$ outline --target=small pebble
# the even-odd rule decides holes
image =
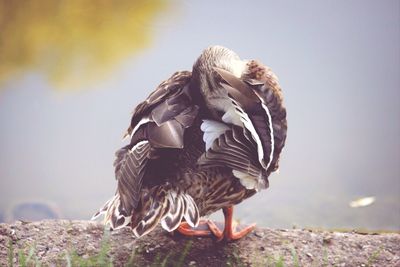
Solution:
[[[332,240],[332,236],[326,236],[324,237],[323,238],[323,243],[326,244],[331,244]]]
[[[195,261],[190,261],[189,264],[189,266],[193,266],[197,264],[196,263]]]
[[[86,247],[87,251],[95,251],[96,249],[94,245],[92,244],[90,244]]]
[[[51,252],[56,253],[60,252],[60,249],[56,247],[55,247],[51,249]]]
[[[40,244],[36,246],[36,248],[39,252],[40,251],[46,250],[46,246],[42,245],[40,245]]]
[[[257,237],[261,238],[265,235],[263,233],[255,232],[254,231],[254,235]]]
[[[307,256],[311,258],[313,258],[313,255],[312,254],[308,252],[309,253],[306,253]]]

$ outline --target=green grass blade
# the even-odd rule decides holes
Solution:
[[[291,251],[291,252],[293,259],[293,264],[294,264],[293,266],[297,267],[301,266],[299,265],[299,261],[298,256],[296,251],[292,246]]]
[[[14,249],[13,244],[11,238],[8,243],[8,265],[11,267],[15,266],[14,265],[13,259],[14,257]]]
[[[193,243],[193,241],[188,241],[185,246],[183,251],[178,261],[176,266],[181,267],[179,266],[183,266],[184,262],[185,259]]]

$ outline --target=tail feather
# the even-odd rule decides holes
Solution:
[[[110,204],[113,200],[115,197],[114,195],[114,197],[108,200],[92,217],[91,220],[95,220],[100,216],[105,214],[108,209]]]
[[[162,217],[166,212],[166,208],[168,207],[167,201],[168,200],[164,199],[158,202],[156,201],[152,201],[152,202],[149,209],[145,215],[136,225],[132,225],[132,230],[134,234],[136,237],[140,237],[148,233],[154,229],[160,221]],[[144,213],[140,213],[138,214],[142,214]]]
[[[92,220],[96,220],[99,216],[104,215],[104,224],[109,225],[113,229],[119,229],[124,227],[128,225],[131,221],[131,217],[124,213],[121,213],[119,208],[121,204],[120,202],[120,198],[119,194],[116,194],[116,195],[106,202],[103,206],[91,219]]]
[[[183,194],[182,196],[185,200],[186,206],[187,204],[185,215],[184,213],[184,217],[186,221],[189,225],[193,227],[197,227],[199,223],[200,219],[199,212],[197,207],[193,199],[190,195],[186,194]]]
[[[158,208],[154,209],[151,204],[149,211],[137,225],[132,227],[134,234],[139,237],[148,233],[160,222],[162,227],[169,232],[174,231],[180,224],[183,218],[187,221],[189,225],[196,227],[199,223],[200,215],[196,204],[190,195],[183,193],[179,193],[171,189],[165,196],[157,202]]]
[[[170,232],[176,229],[179,225],[181,221],[186,210],[186,205],[184,201],[182,201],[182,197],[172,190],[167,197],[167,201],[171,203],[170,208],[164,216],[161,221],[161,224],[164,229]]]
[[[92,218],[93,220],[104,214],[104,224],[110,225],[111,229],[118,229],[130,225],[135,236],[140,237],[150,232],[161,222],[161,226],[166,230],[170,232],[175,230],[184,218],[190,226],[196,227],[199,223],[200,217],[198,208],[192,197],[188,194],[161,186],[151,189],[141,200],[142,202],[133,213],[128,215],[120,211],[120,197],[118,192],[114,197],[107,201],[104,205]]]

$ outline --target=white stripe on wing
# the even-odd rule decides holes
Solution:
[[[274,135],[272,123],[272,117],[269,110],[267,106],[264,102],[264,99],[257,95],[257,96],[261,101],[263,109],[265,110],[268,118],[269,124],[270,133],[271,141],[271,150],[268,163],[266,167],[267,170],[272,162],[274,150]]]

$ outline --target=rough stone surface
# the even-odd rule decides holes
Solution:
[[[293,229],[295,230],[265,229],[257,228],[254,232],[241,240],[229,243],[217,242],[211,238],[189,238],[176,234],[170,234],[159,228],[143,238],[135,239],[128,228],[112,232],[104,231],[104,227],[100,223],[87,221],[48,220],[38,222],[18,222],[14,224],[0,224],[0,266],[8,266],[12,260],[14,266],[20,265],[21,254],[27,257],[31,254],[31,258],[45,266],[67,266],[71,256],[79,257],[84,260],[99,254],[102,244],[108,244],[106,257],[112,260],[114,266],[250,266],[274,266],[278,263],[284,263],[284,266],[400,266],[400,234],[396,233],[374,234],[367,234]]]

